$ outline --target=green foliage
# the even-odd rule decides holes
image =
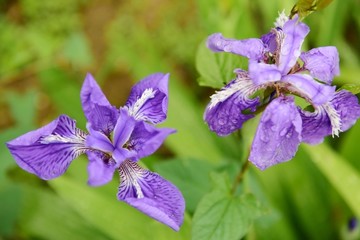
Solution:
[[[244,194],[239,196],[231,194],[231,185],[226,174],[217,174],[212,176],[215,185],[213,190],[202,198],[194,215],[193,223],[192,236],[192,240],[210,240],[223,239],[234,240],[242,238],[246,234],[254,219],[255,219],[261,215],[261,210],[257,201],[251,194]]]
[[[199,47],[196,57],[196,67],[201,76],[198,79],[199,84],[202,86],[207,86],[219,89],[229,82],[235,78],[235,74],[231,71],[227,71],[230,69],[243,68],[245,65],[246,59],[236,55],[216,53],[211,52],[206,46],[205,42],[202,42]]]
[[[194,212],[200,200],[206,193],[210,191],[211,187],[210,178],[209,173],[214,170],[214,166],[205,161],[202,161],[194,159],[175,159],[173,160],[159,163],[155,165],[155,170],[161,175],[165,178],[169,180],[173,183],[179,188],[183,195],[186,201],[186,208],[190,213]]]
[[[340,89],[338,90],[346,90],[354,94],[356,94],[360,93],[360,84],[349,84],[351,83],[342,85]]]
[[[271,28],[279,10],[289,13],[295,1],[228,0],[166,1],[112,1],[56,0],[48,1],[26,0],[16,1],[6,0],[0,2],[0,112],[3,116],[0,120],[0,239],[220,239],[304,239],[357,239],[356,230],[352,232],[347,229],[348,220],[355,215],[360,218],[359,200],[360,170],[358,139],[360,134],[360,124],[356,125],[337,139],[328,139],[321,145],[314,147],[302,146],[293,160],[262,172],[251,166],[232,194],[233,183],[247,155],[259,120],[259,116],[246,123],[240,132],[223,139],[210,132],[203,120],[203,112],[213,90],[197,86],[196,78],[200,85],[218,89],[235,78],[234,68],[246,69],[247,59],[231,54],[212,53],[206,46],[204,39],[212,33],[221,32],[225,37],[239,39],[261,36]],[[82,81],[88,71],[94,75],[108,96],[120,106],[127,97],[132,83],[153,72],[170,72],[170,79],[168,120],[162,126],[177,129],[177,133],[167,139],[164,147],[149,159],[145,160],[149,167],[171,181],[182,191],[186,201],[186,216],[181,231],[177,233],[116,199],[119,181],[117,177],[106,186],[91,188],[86,185],[86,157],[74,161],[65,175],[55,180],[44,182],[19,168],[5,146],[6,142],[28,131],[34,130],[61,114],[66,114],[75,119],[79,128],[86,129],[79,94]],[[324,9],[305,18],[311,29],[303,48],[333,45],[337,47],[341,58],[341,75],[334,80],[336,84],[355,94],[359,94],[359,60],[360,5],[355,1],[335,1]],[[293,11],[301,12],[304,16],[313,10],[322,8],[331,1],[300,0]]]
[[[298,0],[296,4],[294,6],[291,11],[291,16],[294,16],[295,14],[299,14],[300,17],[303,18],[315,11],[325,8],[326,6],[332,2],[332,0]]]

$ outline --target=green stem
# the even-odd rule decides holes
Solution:
[[[248,168],[250,164],[250,163],[247,157],[244,164],[243,164],[241,169],[237,175],[234,182],[231,190],[231,192],[232,196],[235,192],[237,187],[241,182],[244,177],[245,173]]]

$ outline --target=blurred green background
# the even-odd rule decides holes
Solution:
[[[222,139],[210,132],[201,117],[213,89],[199,86],[197,80],[200,76],[196,68],[201,60],[197,55],[204,47],[204,40],[210,33],[221,32],[227,37],[234,38],[258,37],[270,30],[279,11],[284,9],[288,14],[296,1],[270,0],[197,0],[193,1],[149,0],[117,1],[113,0],[0,0],[0,239],[192,239],[203,239],[196,230],[203,226],[201,216],[193,219],[199,201],[214,188],[210,179],[224,172],[231,183],[245,157],[256,123],[248,123],[240,134]],[[143,160],[148,168],[159,173],[179,187],[187,201],[186,218],[181,231],[177,233],[116,199],[118,176],[108,185],[95,188],[87,186],[86,157],[75,160],[65,175],[57,179],[45,182],[17,167],[4,143],[22,134],[46,124],[63,113],[77,120],[78,127],[85,129],[85,120],[81,107],[79,95],[82,82],[87,72],[93,73],[111,103],[119,107],[124,104],[134,82],[154,72],[170,72],[170,89],[168,118],[164,126],[175,128],[179,131],[167,139],[164,146],[154,155]],[[360,123],[338,138],[328,137],[324,144],[314,147],[302,145],[294,160],[261,172],[251,165],[247,175],[238,191],[253,194],[263,209],[262,215],[251,224],[238,226],[236,220],[228,222],[232,228],[243,227],[247,232],[246,239],[359,239],[359,227],[349,227],[349,221],[360,216],[360,150],[359,146]],[[330,6],[305,18],[311,30],[302,50],[334,44],[339,50],[341,61],[341,76],[335,79],[336,86],[360,83],[360,0],[335,0]]]

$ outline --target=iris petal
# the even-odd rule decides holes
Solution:
[[[334,98],[331,100],[331,104],[333,107],[338,113],[340,117],[341,121],[341,131],[345,131],[355,124],[356,120],[360,117],[360,105],[359,105],[357,97],[350,92],[345,90],[341,90],[341,91],[335,93]]]
[[[118,110],[113,106],[109,102],[101,90],[99,86],[91,74],[87,74],[85,79],[80,93],[83,110],[88,122],[91,123],[92,128],[97,131],[101,131],[108,136],[114,128],[118,115]]]
[[[55,120],[40,129],[27,133],[7,143],[7,146],[19,166],[25,170],[36,175],[45,180],[52,179],[61,175],[65,172],[71,162],[80,155],[86,151],[85,142],[86,135],[80,130],[76,128],[76,121],[65,115],[61,115]]]
[[[91,186],[98,186],[103,185],[111,181],[113,177],[113,175],[117,165],[113,159],[103,153],[96,151],[88,151],[87,154],[89,160],[88,169],[88,173],[89,177],[88,180],[88,184]]]
[[[241,112],[244,110],[248,110],[255,111],[257,107],[260,103],[258,98],[251,99],[250,97],[257,89],[257,88],[248,77],[241,76],[231,82],[218,92],[211,96],[211,100],[204,113],[204,119],[209,126],[210,130],[216,132],[220,136],[225,136],[241,128],[243,123],[254,116],[253,114],[245,114]]]
[[[183,221],[185,206],[185,202],[181,193],[174,185],[157,174],[141,168],[138,164],[130,160],[125,160],[120,166],[119,170],[121,181],[118,193],[118,199],[125,202],[149,216],[162,223],[167,225],[173,229],[178,231]]]
[[[137,122],[126,146],[131,150],[136,152],[136,156],[129,158],[135,161],[139,159],[150,155],[154,153],[163,143],[167,136],[175,132],[175,129],[165,128],[156,128],[153,126],[144,122]]]
[[[259,39],[253,38],[242,40],[238,40],[234,39],[224,38],[221,33],[216,33],[209,36],[207,42],[207,47],[215,52],[228,52],[240,55],[254,60],[258,60],[262,59],[264,52],[264,46],[263,42]]]
[[[282,97],[274,99],[267,107],[263,113],[252,144],[249,160],[255,164],[259,169],[263,170],[273,165],[290,160],[294,156],[301,141],[302,121],[299,113],[295,105],[293,97]]]
[[[312,49],[308,52],[302,53],[300,57],[304,63],[304,68],[308,70],[313,77],[328,84],[331,84],[334,77],[340,74],[339,65],[339,56],[336,47],[328,46],[326,47],[321,47]]]
[[[168,84],[169,74],[157,73],[146,77],[137,83],[131,90],[129,98],[126,103],[125,107],[129,112],[130,116],[132,116],[137,120],[147,121],[151,123],[157,124],[162,122],[166,119],[167,115],[168,101]]]
[[[330,120],[326,112],[323,108],[319,108],[319,110],[314,112],[307,112],[309,111],[300,110],[303,125],[302,128],[303,128],[302,133],[302,141],[313,145],[321,143],[324,139],[324,137],[330,135],[332,132],[332,128]]]
[[[330,101],[334,95],[335,91],[335,86],[331,86],[319,83],[313,79],[310,75],[305,74],[301,74],[291,74],[283,77],[282,82],[286,82],[291,84],[293,86],[288,88],[289,90],[299,94],[302,97],[306,99],[313,104],[318,106],[326,103]]]
[[[310,29],[307,25],[303,23],[298,21],[298,17],[294,17],[294,18],[286,22],[282,30],[285,36],[282,42],[280,50],[279,61],[279,69],[282,73],[282,75],[287,75],[290,70],[296,63],[301,53],[301,47],[305,37],[309,33]]]
[[[280,71],[279,71],[277,66],[274,64],[268,64],[260,62],[254,61],[250,61],[249,64],[249,75],[254,84],[258,86],[264,84],[271,82],[275,82],[281,80],[282,76]]]

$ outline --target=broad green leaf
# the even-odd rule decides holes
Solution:
[[[351,83],[343,85],[342,85],[340,89],[338,90],[345,90],[349,91],[354,94],[356,94],[360,93],[360,84],[349,84]]]
[[[207,86],[215,88],[220,88],[230,81],[235,78],[234,69],[243,67],[245,59],[242,57],[234,54],[228,53],[215,53],[206,47],[205,40],[199,46],[196,56],[196,67],[201,76],[198,79],[199,84],[203,86]]]
[[[221,239],[232,240],[236,240],[240,239],[248,232],[250,227],[254,220],[260,215],[262,211],[256,199],[251,194],[244,194],[240,196],[237,196],[230,194],[230,185],[226,175],[217,174],[217,180],[214,190],[210,193],[205,195],[200,202],[194,216],[193,220],[192,239],[195,240],[216,240]]]
[[[79,183],[66,176],[63,176],[55,180],[49,182],[59,195],[62,198],[80,215],[94,226],[108,235],[113,239],[135,240],[150,239],[162,240],[173,239],[189,239],[189,219],[186,217],[180,232],[176,232],[164,225],[154,220],[128,205],[126,203],[117,201],[116,196],[116,187],[114,187],[114,195],[104,195],[95,188],[91,188],[85,185]]]
[[[175,159],[170,161],[161,162],[154,165],[155,170],[163,177],[169,180],[173,183],[179,188],[183,195],[186,201],[186,209],[191,213],[195,211],[195,209],[203,195],[210,191],[211,187],[210,177],[209,175],[210,171],[214,169],[214,166],[210,165],[208,162],[194,159]]]
[[[359,172],[354,169],[342,157],[333,151],[328,147],[324,144],[315,146],[311,146],[305,145],[304,147],[307,151],[307,152],[311,157],[313,161],[333,186],[356,215],[360,217],[360,191],[358,190],[360,185],[360,176]]]

